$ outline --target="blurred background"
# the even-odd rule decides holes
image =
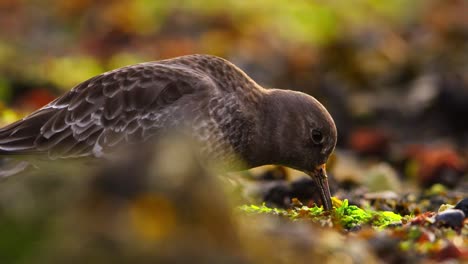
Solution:
[[[420,0],[404,1],[352,0],[348,1],[296,0],[261,0],[249,1],[227,0],[170,1],[154,0],[0,0],[0,125],[10,123],[40,107],[84,80],[109,70],[126,65],[196,53],[217,55],[230,60],[263,86],[303,91],[314,96],[328,108],[335,120],[339,131],[338,148],[329,165],[335,195],[345,199],[356,197],[356,188],[364,186],[366,192],[424,190],[437,186],[438,190],[467,191],[468,124],[468,2],[463,0]],[[290,172],[276,168],[267,168],[260,177],[287,180],[286,184],[257,188],[262,200],[277,206],[288,207],[292,196],[303,195],[293,192],[297,186],[304,193],[304,199],[310,198],[312,191],[303,191],[302,183],[292,182]],[[434,210],[455,196],[431,198],[424,208]],[[402,208],[400,213],[418,212],[413,208]],[[5,222],[4,229],[8,230],[12,222]],[[9,260],[18,259],[14,251]],[[385,208],[396,209],[386,203]],[[356,205],[361,200],[354,198]]]
[[[355,147],[365,143],[360,137],[352,137],[356,129],[364,126],[381,127],[385,135],[367,130],[358,132],[371,134],[375,137],[395,136],[404,141],[446,138],[465,145],[468,123],[460,120],[459,116],[468,113],[467,67],[468,63],[466,1],[458,0],[375,1],[371,0],[339,1],[274,1],[260,0],[247,2],[231,0],[224,1],[202,0],[197,1],[107,0],[103,1],[75,0],[63,1],[45,0],[1,0],[0,5],[0,97],[2,105],[1,123],[8,123],[25,113],[37,108],[86,79],[108,70],[130,64],[195,53],[205,53],[221,56],[232,61],[264,86],[300,90],[318,97],[333,113],[340,131],[339,146],[348,146],[352,138]]]
[[[227,0],[223,1],[206,0],[192,1],[114,0],[96,1],[82,0],[1,0],[0,5],[0,124],[9,123],[39,107],[83,81],[102,72],[125,65],[195,53],[205,53],[221,56],[235,63],[261,85],[303,91],[317,97],[331,112],[338,126],[339,136],[338,147],[366,156],[389,159],[399,163],[409,158],[421,162],[422,181],[435,182],[441,166],[458,172],[464,169],[468,142],[468,124],[463,117],[468,115],[468,20],[465,15],[468,9],[468,2],[461,0],[377,1],[373,0],[335,1],[266,0],[246,1]],[[448,184],[454,186],[452,174]],[[408,167],[407,172],[416,170]]]

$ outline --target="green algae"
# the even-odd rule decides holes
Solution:
[[[247,213],[260,214],[269,214],[283,216],[289,218],[290,220],[307,219],[316,222],[330,221],[335,225],[343,227],[345,229],[350,229],[365,225],[369,225],[375,228],[380,229],[390,226],[401,224],[402,216],[390,211],[377,211],[369,209],[363,209],[349,203],[346,199],[342,201],[333,197],[334,208],[331,212],[324,211],[322,207],[312,206],[314,207],[303,206],[290,209],[271,208],[264,204],[260,205],[243,205],[239,207],[240,210]]]

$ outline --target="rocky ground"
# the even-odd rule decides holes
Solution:
[[[123,0],[119,1],[34,1],[0,0],[0,119],[2,125],[12,122],[43,105],[78,83],[107,70],[134,63],[194,53],[207,53],[228,58],[264,86],[298,90],[314,95],[329,109],[337,124],[339,137],[337,149],[327,165],[336,209],[326,213],[314,206],[317,199],[314,184],[301,173],[278,167],[266,167],[233,175],[212,175],[192,161],[181,171],[163,171],[150,165],[165,154],[134,155],[125,161],[95,169],[79,164],[61,164],[3,181],[0,185],[0,263],[60,263],[73,261],[78,256],[87,262],[146,263],[202,262],[229,263],[299,263],[323,261],[329,263],[402,263],[467,262],[468,123],[463,120],[468,113],[468,29],[465,17],[466,1],[455,0],[375,1],[361,0],[349,5],[347,1],[317,1],[307,4],[303,1],[254,1],[244,4],[234,0],[218,1],[199,0],[199,4],[170,1]],[[183,159],[192,160],[190,154]]]
[[[27,172],[5,180],[0,186],[0,260],[4,263],[60,263],[73,261],[91,263],[114,261],[118,263],[188,263],[308,263],[320,260],[326,263],[431,263],[441,261],[462,263],[468,259],[468,247],[467,192],[462,190],[451,190],[439,184],[421,190],[368,191],[374,185],[339,182],[334,182],[333,210],[328,212],[315,205],[316,195],[314,183],[297,172],[277,167],[267,167],[236,175],[213,175],[200,166],[183,141],[178,140],[173,144],[163,144],[146,150],[142,148],[128,153],[118,162],[95,167],[78,163],[60,163]],[[396,179],[393,183],[403,186],[405,182]]]

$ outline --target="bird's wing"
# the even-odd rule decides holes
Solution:
[[[199,95],[216,89],[212,80],[208,77],[200,73],[187,68],[151,63],[144,63],[115,70],[92,78],[76,86],[70,91],[47,105],[21,120],[6,127],[0,129],[0,154],[48,154],[51,158],[94,156],[102,156],[105,150],[124,141],[141,140],[157,130],[158,122],[162,122],[170,113],[169,109],[184,97],[191,95]]]

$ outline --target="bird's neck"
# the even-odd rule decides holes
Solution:
[[[286,140],[282,137],[285,129],[293,129],[284,124],[287,120],[287,110],[284,105],[281,94],[285,91],[274,89],[267,89],[263,94],[258,104],[259,118],[253,132],[252,139],[253,144],[250,144],[251,148],[250,150],[251,156],[247,158],[249,165],[253,167],[270,164],[279,164],[281,159],[280,155],[284,150],[281,149],[281,140]]]

